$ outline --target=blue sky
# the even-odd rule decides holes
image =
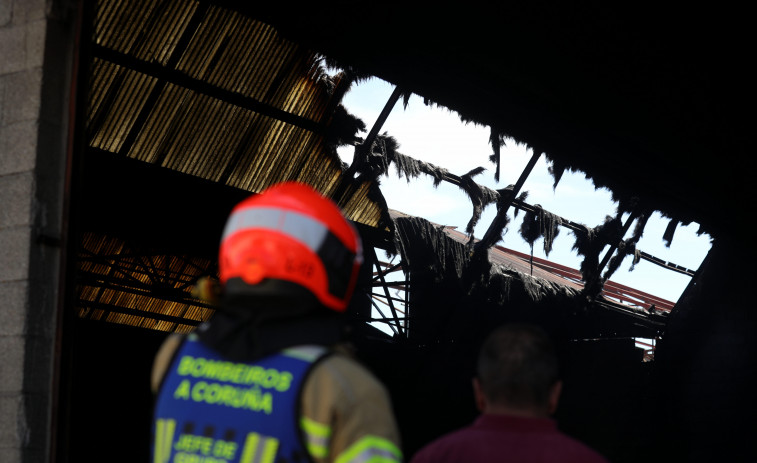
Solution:
[[[460,175],[480,166],[488,170],[473,179],[480,184],[496,189],[515,183],[531,157],[533,151],[527,146],[510,140],[502,150],[500,183],[494,180],[494,166],[488,159],[491,152],[488,127],[462,123],[456,113],[444,108],[425,105],[420,97],[413,95],[406,110],[399,101],[381,130],[394,137],[400,144],[399,153],[445,168],[452,173]],[[603,222],[606,215],[615,215],[615,205],[608,190],[598,189],[583,174],[566,171],[557,187],[553,190],[553,178],[548,172],[548,165],[542,155],[522,189],[529,192],[527,203],[536,204],[564,218],[593,227]],[[444,225],[456,226],[463,231],[472,214],[472,207],[466,194],[456,186],[444,182],[436,189],[431,178],[423,175],[408,184],[406,180],[397,178],[391,166],[391,176],[381,178],[381,189],[390,208]],[[686,227],[678,226],[671,246],[667,248],[661,238],[669,221],[656,212],[648,223],[637,248],[662,259],[692,269],[697,269],[710,248],[710,237],[706,235],[697,236],[698,224],[693,223]],[[629,255],[611,279],[617,282],[671,301],[675,302],[690,281],[689,277],[665,269],[643,260],[630,272],[631,259]],[[342,101],[348,111],[362,119],[370,130],[393,90],[394,86],[375,78],[354,86]],[[567,228],[562,228],[548,257],[543,252],[541,239],[534,244],[534,255],[577,269],[581,259],[572,250],[574,235]],[[531,249],[518,232],[524,213],[514,219],[510,211],[511,222],[500,246],[528,253]],[[495,214],[495,206],[486,207],[475,231],[475,237],[482,237]],[[340,148],[339,155],[348,163],[352,162],[352,148]]]

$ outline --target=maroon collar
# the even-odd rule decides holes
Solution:
[[[556,422],[550,418],[534,418],[500,414],[481,414],[475,421],[473,426],[477,428],[491,429],[510,430],[518,432],[539,432],[552,431],[556,430]]]

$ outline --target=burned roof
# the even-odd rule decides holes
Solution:
[[[275,26],[284,35],[319,52],[360,75],[375,75],[429,101],[457,111],[462,119],[491,127],[493,137],[507,135],[544,152],[553,162],[557,177],[565,168],[585,171],[598,186],[608,186],[619,200],[637,197],[641,203],[683,223],[698,222],[710,236],[746,236],[746,217],[733,199],[750,196],[755,162],[750,150],[748,117],[753,98],[748,15],[737,8],[624,5],[611,2],[560,3],[556,2],[469,2],[449,8],[425,2],[385,2],[365,10],[343,2],[324,7],[316,2],[298,6],[295,13],[284,3],[249,4],[232,0],[220,2]]]
[[[373,74],[396,84],[395,99],[417,92],[431,104],[444,105],[458,112],[463,120],[490,126],[495,163],[501,138],[508,134],[533,146],[536,156],[545,152],[552,162],[556,182],[564,169],[579,168],[593,176],[596,184],[609,186],[634,219],[659,209],[672,218],[671,224],[696,220],[707,230],[719,229],[724,208],[711,207],[715,189],[681,193],[706,170],[690,162],[681,170],[681,157],[699,156],[705,145],[689,150],[692,140],[679,132],[661,132],[657,126],[663,113],[648,119],[644,101],[627,97],[633,82],[624,73],[611,74],[622,80],[600,79],[585,59],[601,55],[618,66],[610,50],[644,55],[650,44],[627,39],[612,27],[621,17],[601,7],[581,20],[612,32],[614,41],[593,44],[589,27],[559,42],[551,40],[566,31],[563,17],[525,9],[507,11],[507,27],[495,27],[499,6],[485,14],[471,6],[455,14],[434,9],[424,21],[425,9],[410,8],[396,16],[388,5],[375,15],[356,14],[351,10],[310,11],[312,4],[294,12],[273,4],[257,5],[228,1],[124,2],[101,0],[93,4],[90,41],[85,43],[88,71],[85,114],[80,272],[82,313],[94,314],[107,290],[127,281],[139,281],[131,295],[163,298],[169,304],[152,310],[155,321],[134,321],[160,329],[187,329],[210,314],[189,296],[185,278],[213,275],[214,248],[226,212],[241,197],[286,179],[307,182],[338,202],[349,218],[361,225],[375,246],[393,248],[386,235],[394,228],[376,180],[393,163],[407,175],[431,174],[436,182],[451,181],[465,190],[475,207],[468,234],[486,204],[497,202],[522,208],[531,220],[576,226],[526,204],[511,191],[493,191],[474,184],[475,170],[461,177],[396,152],[396,140],[376,133],[378,122],[365,140],[357,135],[367,127],[339,104],[351,84]],[[601,230],[586,229],[578,251],[586,256],[582,275],[593,298],[612,272],[591,274],[620,262],[599,263],[594,248],[618,237],[612,233],[593,243],[591,238]],[[653,85],[652,64],[636,68],[657,105],[666,87]],[[494,225],[476,246],[487,251],[495,244],[505,222]],[[353,165],[342,165],[334,148],[346,144],[357,147]],[[523,30],[536,15],[552,27],[530,37]],[[747,172],[722,161],[712,171],[740,175]],[[131,265],[129,249],[144,250],[138,263],[146,273]],[[128,316],[134,308],[153,305],[130,303],[120,306]],[[443,257],[459,267],[465,260],[454,255]],[[634,251],[630,243],[618,253],[619,259]],[[177,273],[171,270],[179,262],[192,262]],[[665,69],[677,69],[678,59],[670,59]],[[682,137],[680,146],[671,146],[672,136]],[[740,146],[734,145],[729,154],[741,156]],[[149,278],[150,272],[161,270],[159,279]],[[619,218],[604,230],[619,228]],[[128,278],[115,282],[114,273]],[[203,314],[185,319],[183,313]],[[202,202],[212,196],[211,208]],[[337,65],[342,72],[326,72]]]

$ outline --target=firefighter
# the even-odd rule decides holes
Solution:
[[[222,236],[219,254],[220,305],[213,317],[188,336],[171,335],[158,352],[153,369],[152,386],[156,396],[153,427],[153,459],[154,463],[181,462],[214,463],[227,462],[323,462],[402,461],[399,437],[387,389],[343,348],[344,314],[355,287],[362,258],[361,243],[354,227],[344,218],[335,204],[304,184],[286,182],[240,202],[231,213]]]

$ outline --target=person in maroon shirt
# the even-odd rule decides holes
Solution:
[[[414,455],[410,463],[448,463],[517,462],[606,463],[606,459],[584,444],[558,431],[555,423],[550,417],[557,407],[562,385],[559,379],[557,359],[548,336],[539,327],[523,324],[507,324],[496,329],[486,338],[479,354],[476,378],[472,381],[477,407],[482,413],[472,425],[443,436],[427,445]]]

